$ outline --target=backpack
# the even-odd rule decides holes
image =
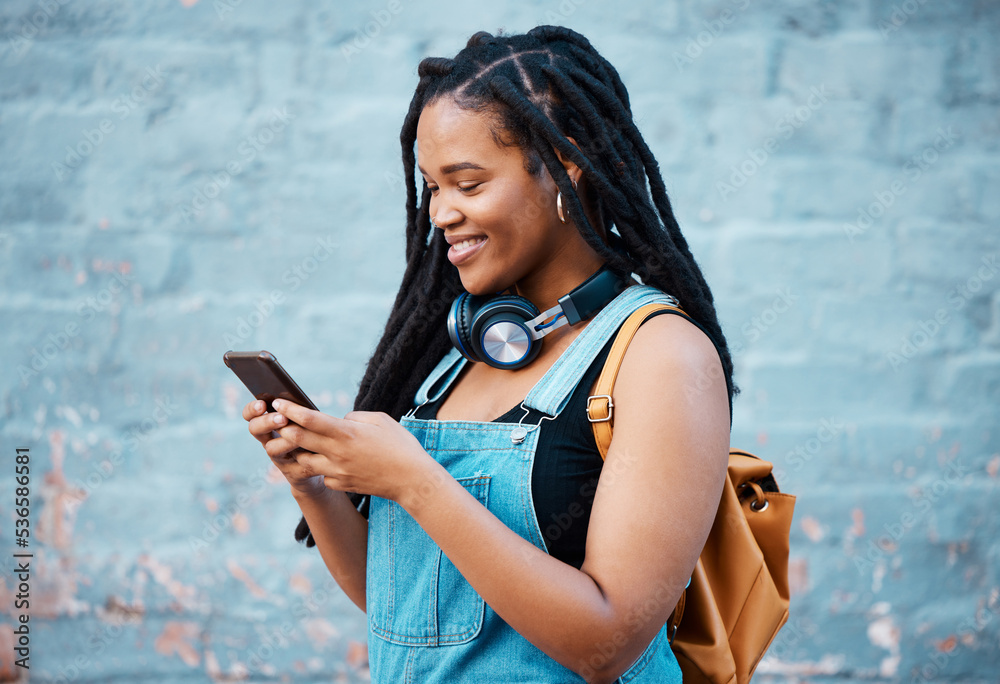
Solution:
[[[689,584],[668,621],[672,649],[680,665],[685,683],[742,684],[748,682],[767,648],[787,620],[789,603],[788,570],[789,536],[795,497],[780,492],[771,473],[772,464],[745,451],[730,449],[728,473],[716,517]],[[602,459],[606,457],[612,434],[613,414],[612,389],[626,349],[639,326],[657,311],[668,310],[691,320],[680,308],[664,304],[648,304],[631,314],[617,334],[593,395],[588,398],[587,411]]]

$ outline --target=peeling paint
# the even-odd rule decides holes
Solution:
[[[788,566],[788,578],[790,595],[796,595],[808,592],[808,560],[805,558],[795,558],[789,560]]]
[[[988,463],[986,467],[986,471],[990,477],[996,479],[1000,470],[1000,454],[995,454]]]
[[[299,573],[293,573],[290,578],[289,586],[293,591],[306,596],[312,592],[312,584],[306,575]]]
[[[766,658],[761,661],[756,672],[760,674],[773,674],[799,676],[839,675],[846,659],[843,654],[824,654],[819,661],[791,662],[785,662],[771,658]]]
[[[172,569],[168,566],[161,563],[147,554],[142,554],[137,560],[138,565],[149,570],[153,580],[165,588],[168,592],[180,605],[183,609],[192,610],[197,607],[196,596],[196,589],[191,586],[187,586],[172,577]]]
[[[325,647],[329,642],[340,638],[341,632],[330,622],[322,618],[311,618],[303,622],[304,629],[307,636],[317,647]]]
[[[49,434],[50,457],[52,464],[51,470],[45,474],[41,489],[42,501],[39,513],[36,534],[39,541],[58,549],[66,549],[71,546],[73,526],[75,522],[76,512],[86,495],[84,491],[68,484],[63,471],[65,452],[64,433],[60,430],[52,430]]]
[[[348,644],[346,655],[346,661],[349,666],[358,669],[367,668],[369,664],[368,655],[368,648],[366,643],[354,640],[351,640]]]
[[[886,614],[875,619],[868,625],[867,634],[869,641],[875,646],[889,651],[889,655],[883,658],[879,666],[879,676],[886,678],[892,678],[896,676],[901,658],[899,644],[900,646],[901,631],[890,614]],[[890,608],[888,603],[881,602],[873,606],[872,612],[887,612]]]
[[[176,655],[187,665],[193,667],[198,665],[200,661],[199,653],[192,642],[198,638],[199,632],[199,626],[193,622],[168,621],[160,635],[155,640],[154,647],[157,652],[167,657]]]
[[[854,508],[851,513],[852,521],[853,524],[850,530],[850,533],[859,538],[865,535],[864,514],[862,509],[858,508]]]
[[[231,521],[235,531],[240,534],[246,534],[250,529],[250,525],[249,518],[241,512],[237,512],[232,516]]]
[[[946,639],[940,640],[936,640],[934,643],[936,649],[941,652],[948,653],[952,652],[956,648],[958,640],[956,635],[949,635]]]
[[[814,542],[818,542],[822,540],[825,534],[825,532],[818,520],[810,516],[806,516],[801,523],[801,528],[809,539]]]
[[[0,681],[14,681],[16,677],[15,671],[16,667],[13,661],[15,642],[13,627],[6,624],[0,624]]]
[[[77,572],[71,558],[56,555],[55,559],[43,549],[36,552],[33,566],[35,582],[32,588],[32,596],[31,607],[33,616],[52,618],[67,616],[73,617],[91,610],[90,604],[77,598],[77,582],[88,582],[89,578],[81,578]]]
[[[231,559],[227,561],[227,568],[234,578],[242,582],[246,586],[253,596],[259,598],[263,598],[267,595],[263,588],[260,587],[241,566],[237,565],[236,562]]]

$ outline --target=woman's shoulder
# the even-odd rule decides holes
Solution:
[[[642,323],[629,344],[625,356],[633,364],[649,363],[650,368],[668,368],[676,371],[684,369],[702,369],[715,366],[722,367],[720,355],[715,343],[701,327],[685,315],[672,314],[669,310],[652,316]]]
[[[684,316],[663,313],[647,319],[638,329],[627,348],[615,383],[616,405],[624,409],[629,406],[636,408],[651,418],[662,417],[672,413],[703,412],[710,408],[713,415],[718,408],[728,428],[729,396],[727,381],[718,349],[712,339],[696,323]],[[650,397],[656,396],[656,402],[650,402]]]

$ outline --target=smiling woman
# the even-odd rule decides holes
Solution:
[[[565,28],[542,25],[521,36],[474,35],[455,59],[427,58],[418,65],[420,79],[400,133],[407,184],[406,272],[381,340],[369,363],[352,412],[341,419],[278,400],[268,415],[261,401],[248,404],[242,415],[288,481],[304,515],[295,536],[318,548],[332,576],[368,617],[372,681],[469,682],[681,682],[667,633],[667,619],[688,581],[715,517],[728,459],[733,367],[708,287],[678,227],[655,160],[632,119],[627,91],[615,70],[583,36]],[[652,317],[636,333],[621,364],[614,393],[614,437],[603,461],[584,410],[616,332],[631,313],[647,303],[677,301],[695,323],[679,316]]]

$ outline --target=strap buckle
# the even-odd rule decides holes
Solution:
[[[588,397],[587,408],[587,414],[589,422],[594,423],[611,421],[614,406],[611,395],[603,395],[593,395]],[[594,418],[592,411],[592,403],[594,399],[607,399],[607,405],[606,409],[607,415],[604,417]]]

